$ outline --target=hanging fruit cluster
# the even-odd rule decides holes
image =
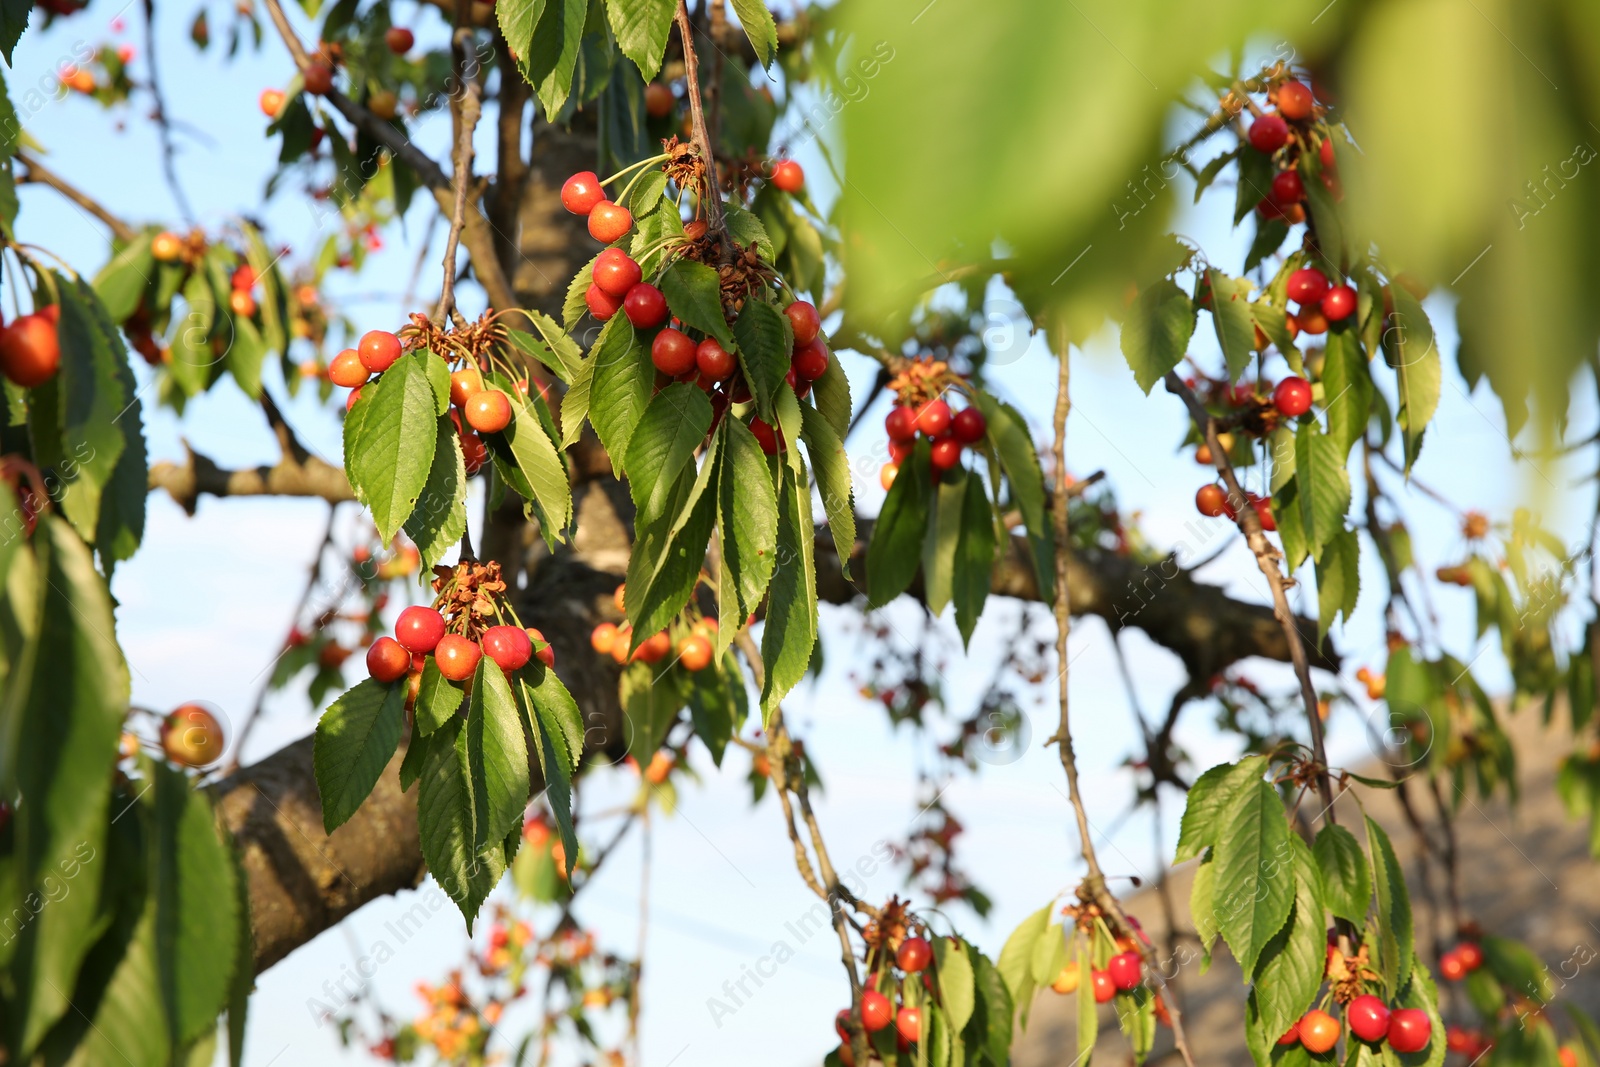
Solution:
[[[969,387],[942,362],[928,358],[910,362],[905,371],[891,380],[890,387],[896,394],[898,402],[885,419],[890,459],[880,471],[880,482],[886,491],[893,483],[903,462],[911,455],[919,434],[929,441],[929,461],[935,478],[958,465],[964,450],[983,441],[987,433],[987,419],[977,407],[969,405],[953,412],[945,396],[960,394]]]
[[[635,646],[632,640],[632,626],[625,621],[620,625],[607,621],[597,624],[591,632],[590,643],[595,653],[612,658],[618,664],[639,662],[650,664],[659,662],[675,651],[675,662],[686,670],[696,673],[710,666],[715,655],[714,643],[718,632],[718,621],[714,616],[704,615],[692,601],[674,620],[672,624]],[[613,599],[617,612],[625,612],[625,584],[617,586]]]

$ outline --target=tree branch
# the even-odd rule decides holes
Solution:
[[[693,44],[693,32],[685,0],[677,0],[676,22],[683,52],[693,137],[706,169],[706,184],[700,203],[706,209],[708,230],[721,241],[725,232],[725,224],[713,145],[707,126],[702,102],[698,71],[698,59]]]
[[[17,157],[28,170],[19,178],[21,182],[47,185],[105,224],[117,240],[124,243],[133,241],[138,232],[130,225],[112,213],[101,204],[42,165],[29,153],[19,152]]]
[[[451,109],[456,138],[453,163],[454,197],[444,257],[440,300],[433,318],[441,325],[452,312],[459,326],[461,317],[455,306],[454,290],[457,250],[467,210],[467,191],[471,180],[473,161],[473,135],[481,113],[480,89],[475,78],[470,77],[466,69],[466,53],[473,31],[465,25],[471,0],[457,0],[455,28],[452,33],[452,64],[457,90],[451,97]]]

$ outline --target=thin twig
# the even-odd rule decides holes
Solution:
[[[137,231],[129,224],[114,214],[94,199],[39,163],[31,154],[19,152],[16,158],[26,166],[26,172],[19,180],[25,183],[35,183],[47,185],[102,222],[111,230],[114,237],[124,243],[132,241],[137,235]]]
[[[685,0],[678,0],[676,22],[682,44],[693,136],[706,170],[706,184],[701,200],[706,212],[708,231],[721,240],[725,235],[725,223],[713,145],[706,123],[699,80],[698,61],[693,42],[693,30]]]
[[[470,0],[457,0],[455,28],[452,35],[452,62],[457,91],[451,95],[451,108],[456,137],[453,161],[454,202],[444,256],[441,297],[433,318],[436,323],[443,324],[447,314],[451,314],[459,327],[465,323],[455,305],[454,290],[457,248],[467,209],[467,194],[473,167],[473,135],[481,113],[480,89],[475,78],[470,78],[466,69],[466,51],[473,32],[467,25]]]
[[[156,51],[155,14],[153,0],[144,0],[144,9],[146,28],[146,63],[149,69],[148,86],[154,101],[153,117],[159,129],[164,174],[175,201],[186,223],[191,227],[195,226],[195,218],[190,204],[178,178],[172,134],[172,128],[159,82]]]

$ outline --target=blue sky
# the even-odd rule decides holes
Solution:
[[[645,1063],[744,1064],[759,1046],[765,1062],[815,1063],[833,1041],[831,1019],[848,992],[830,936],[797,944],[785,926],[811,909],[772,799],[750,809],[741,752],[719,774],[701,752],[675,818],[656,820],[644,997]],[[193,519],[155,493],[144,549],[116,573],[119,634],[133,670],[134,703],[160,709],[201,698],[236,722],[248,708],[286,627],[323,526],[325,505],[302,500],[204,500]],[[286,83],[293,68],[273,38],[259,53],[197,54],[186,38],[192,7],[157,5],[161,77],[172,116],[198,135],[179,134],[181,180],[208,230],[246,211],[303,255],[321,238],[317,213],[295,194],[260,201],[277,153],[254,101],[261,88]],[[853,612],[825,607],[822,627],[829,667],[790,699],[788,717],[827,781],[818,812],[836,863],[850,867],[883,839],[902,839],[918,811],[915,772],[931,762],[927,747],[855,693]],[[968,827],[962,860],[997,903],[989,922],[957,908],[954,922],[992,953],[1015,924],[1081,875],[1058,760],[1039,743],[1054,730],[1053,691],[1041,690],[1028,710],[1033,743],[1020,760],[957,781],[943,798]],[[1189,560],[1211,554],[1231,532],[1193,514],[1199,467],[1175,449],[1183,431],[1176,399],[1139,394],[1109,334],[1076,356],[1068,466],[1079,475],[1102,469],[1157,546],[1187,545]],[[359,1063],[307,1009],[307,1000],[383,942],[394,955],[371,980],[377,998],[400,1015],[417,1010],[412,983],[439,978],[462,958],[463,924],[453,908],[442,910],[402,945],[384,925],[414,902],[406,895],[372,905],[262,975],[252,1008],[248,1064]],[[1472,396],[1449,365],[1444,396],[1415,477],[1459,504],[1503,517],[1519,503],[1539,508],[1568,545],[1581,541],[1594,489],[1578,483],[1587,458],[1519,466],[1510,461],[1498,404],[1484,388]],[[128,220],[178,222],[143,99],[115,113],[72,95],[23,114],[49,165]],[[1121,827],[1099,847],[1110,873],[1153,875],[1149,819],[1119,820],[1134,795],[1131,773],[1117,766],[1138,744],[1105,626],[1090,620],[1072,632],[1072,697],[1091,820],[1100,831]],[[180,458],[183,438],[225,466],[275,461],[277,445],[252,404],[227,382],[177,418],[145,408],[152,458]],[[145,76],[142,6],[96,1],[86,13],[25,36],[8,75],[14,100],[87,42],[126,41],[136,47],[135,76]],[[19,232],[91,275],[107,257],[105,229],[47,189],[24,187]],[[585,895],[577,912],[616,950],[632,954],[638,935],[639,846],[626,844]],[[361,277],[335,286],[361,329],[396,326],[415,250],[396,229]],[[997,388],[1044,431],[1054,388],[1055,365],[1037,341],[995,373]],[[1468,593],[1434,587],[1448,649],[1496,690],[1508,680],[1497,649],[1474,645]],[[967,658],[950,656],[943,675],[956,714],[965,715],[986,682],[1007,631],[986,616]],[[1133,631],[1123,638],[1143,708],[1164,708],[1183,675],[1174,658]],[[748,1003],[718,1025],[706,1004],[782,938],[799,951]],[[1462,539],[1448,511],[1413,493],[1410,528],[1427,568],[1459,560]],[[310,731],[315,719],[302,694],[272,701],[246,756],[255,759]],[[1350,670],[1383,661],[1380,606],[1369,594],[1336,639]],[[340,462],[337,412],[305,395],[285,408],[303,441],[330,461]],[[1223,210],[1187,210],[1176,228],[1200,241],[1214,264],[1239,264],[1246,245],[1228,233]],[[1201,576],[1246,599],[1265,599],[1260,576],[1238,538]],[[1206,766],[1233,753],[1202,707],[1190,709],[1177,737]],[[629,798],[637,780],[626,772],[601,771],[584,779],[582,806],[596,812]],[[1347,709],[1330,724],[1334,759],[1357,762],[1368,750],[1362,719]],[[394,21],[415,26],[423,46],[444,40],[437,12],[397,3]],[[436,117],[415,133],[421,147],[442,158],[448,123]],[[1447,299],[1431,301],[1448,365],[1456,345]],[[900,872],[880,869],[867,880],[869,898],[901,890]],[[857,467],[863,511],[881,501],[872,464]],[[1594,404],[1586,398],[1573,406],[1577,433],[1595,426]],[[1249,670],[1258,681],[1286,684],[1287,670],[1267,664]],[[909,633],[916,609],[899,604],[886,617]],[[231,8],[212,9],[213,39],[223,42]],[[871,377],[869,362],[845,356],[859,389]],[[420,201],[405,225],[420,234],[432,207]],[[1370,592],[1382,582],[1369,551],[1362,582]],[[821,161],[802,152],[815,189],[824,184]],[[1169,849],[1180,803],[1168,799],[1166,838]],[[431,252],[419,295],[437,290]],[[1016,612],[1015,604],[991,600],[991,617]],[[118,38],[108,26],[119,13],[131,26]],[[882,444],[875,419],[862,450]],[[522,1034],[513,1011],[504,1028],[514,1041]],[[1194,351],[1210,355],[1205,324]]]

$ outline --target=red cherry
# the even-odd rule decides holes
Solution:
[[[774,455],[783,450],[775,429],[763,420],[753,416],[750,421],[749,427],[756,437],[763,451],[768,455]]]
[[[907,973],[919,972],[926,968],[931,958],[931,944],[921,937],[909,937],[903,941],[897,953],[896,962],[900,969]]]
[[[376,639],[366,653],[366,664],[370,677],[384,683],[390,683],[397,680],[409,671],[412,661],[411,655],[393,638],[383,636]]]
[[[1142,961],[1138,951],[1125,951],[1114,956],[1109,960],[1107,971],[1118,990],[1127,991],[1139,985],[1142,975]]]
[[[1261,152],[1268,154],[1274,153],[1285,145],[1289,138],[1289,127],[1282,117],[1276,114],[1266,114],[1254,121],[1248,132],[1248,138],[1252,147]]]
[[[797,397],[802,399],[809,395],[812,385],[811,381],[799,376],[796,365],[792,363],[785,376],[785,380]]]
[[[820,330],[820,318],[814,305],[807,301],[798,300],[789,304],[784,310],[792,327],[794,338],[794,345],[797,350],[815,340]]]
[[[1440,973],[1447,981],[1459,981],[1465,978],[1467,969],[1457,952],[1453,950],[1444,953],[1440,959]]]
[[[1311,90],[1300,81],[1290,80],[1279,86],[1276,95],[1277,108],[1284,118],[1293,121],[1301,121],[1311,116],[1313,108],[1313,99]]]
[[[701,375],[714,382],[722,381],[732,375],[737,365],[736,357],[725,350],[715,338],[705,338],[695,350],[696,365]]]
[[[889,456],[892,462],[896,464],[902,463],[913,453],[915,446],[915,441],[914,439],[901,441],[891,440],[888,445]]]
[[[1273,393],[1273,404],[1281,415],[1290,418],[1296,418],[1308,413],[1312,404],[1312,389],[1310,383],[1298,376],[1290,376],[1279,382]]]
[[[19,317],[0,332],[0,373],[14,383],[24,388],[31,388],[40,385],[55,374],[60,364],[60,352],[57,328],[53,319],[41,311]]]
[[[632,287],[642,281],[642,271],[639,264],[621,249],[612,247],[602,251],[597,258],[593,270],[593,283],[606,293],[619,299],[624,298]]]
[[[891,462],[884,465],[880,470],[880,485],[886,492],[891,488],[899,472],[899,462]]]
[[[352,411],[360,396],[361,391],[361,387],[357,387],[347,396],[346,403],[346,407],[347,413]]]
[[[681,331],[667,326],[657,334],[651,345],[652,361],[657,370],[672,377],[676,377],[693,371],[697,366],[697,348],[695,342]]]
[[[823,377],[828,370],[830,355],[827,347],[818,337],[794,351],[792,367],[797,377],[806,382],[813,382]]]
[[[1329,290],[1329,281],[1321,271],[1313,267],[1303,267],[1291,273],[1286,283],[1286,296],[1302,305],[1319,302]]]
[[[488,454],[487,445],[474,433],[469,432],[461,434],[461,444],[463,455],[465,472],[469,475],[475,474],[487,460]]]
[[[591,284],[585,293],[585,302],[591,315],[599,321],[607,321],[617,313],[623,306],[623,300],[608,293],[597,284]]]
[[[969,407],[956,413],[953,418],[952,427],[955,437],[965,443],[972,444],[983,439],[986,433],[986,418],[977,408]]]
[[[645,95],[645,104],[647,113],[650,117],[660,119],[671,113],[676,103],[674,95],[668,86],[659,82],[653,82],[646,86]]]
[[[1303,181],[1296,170],[1284,170],[1275,175],[1271,184],[1270,199],[1280,205],[1296,203],[1304,198],[1304,188]]]
[[[403,55],[411,50],[415,42],[414,34],[411,30],[401,27],[391,27],[385,34],[385,42],[389,49],[396,55]]]
[[[512,419],[513,410],[508,395],[497,389],[485,389],[469,398],[463,410],[467,423],[480,433],[495,433],[505,429]]]
[[[1251,501],[1264,532],[1276,532],[1277,528],[1274,514],[1271,509],[1270,499],[1256,498]]]
[[[654,286],[647,283],[641,283],[634,286],[628,291],[623,304],[624,311],[631,323],[637,328],[650,328],[658,325],[665,321],[668,315],[668,307],[664,296],[661,291]]]
[[[850,1035],[846,1027],[850,1017],[850,1009],[842,1009],[836,1014],[835,1025],[836,1031],[839,1035],[842,1042],[845,1042],[847,1046],[850,1039]]]
[[[216,717],[205,707],[190,703],[176,708],[163,719],[160,729],[160,740],[164,753],[170,761],[192,767],[201,767],[216,761],[222,754],[225,744],[222,728]]]
[[[1558,1050],[1558,1061],[1561,1067],[1578,1067],[1578,1057],[1574,1048],[1570,1045],[1563,1045]]]
[[[1299,1042],[1298,1019],[1275,1043],[1280,1046],[1286,1046],[1295,1044]]]
[[[791,160],[778,160],[774,165],[771,181],[774,186],[784,192],[792,194],[798,193],[803,188],[804,180],[803,169],[799,164]]]
[[[605,199],[604,192],[597,174],[592,171],[583,171],[570,176],[563,185],[561,193],[562,204],[569,212],[579,215],[589,215],[594,208]]]
[[[1357,293],[1351,286],[1341,284],[1330,289],[1321,300],[1321,309],[1324,316],[1330,322],[1342,321],[1356,311]]]
[[[370,375],[355,349],[344,349],[329,362],[328,373],[329,380],[335,385],[347,388],[354,388],[366,382]]]
[[[450,401],[458,408],[463,408],[471,398],[485,388],[481,373],[476,367],[468,366],[450,373]]]
[[[483,652],[505,672],[515,671],[525,665],[533,655],[533,646],[528,633],[522,628],[509,625],[498,625],[489,628],[483,635],[480,643]]]
[[[959,463],[964,446],[960,440],[950,436],[943,436],[935,439],[932,443],[930,453],[931,465],[935,471],[940,472],[951,469]]]
[[[1334,1047],[1342,1028],[1337,1020],[1325,1012],[1313,1009],[1302,1016],[1297,1026],[1301,1043],[1307,1050],[1315,1054],[1325,1053]]]
[[[1107,971],[1095,970],[1092,973],[1092,986],[1094,999],[1098,1003],[1106,1003],[1114,997],[1117,991],[1116,985]]]
[[[887,997],[875,990],[867,990],[862,994],[861,1009],[862,1024],[868,1032],[875,1032],[889,1025],[893,1015],[893,1009]]]
[[[1383,1040],[1387,1033],[1390,1019],[1390,1012],[1381,999],[1371,994],[1363,994],[1350,1001],[1346,1010],[1346,1022],[1352,1034],[1364,1041],[1375,1042]]]
[[[896,406],[888,415],[885,422],[886,430],[891,441],[910,442],[915,440],[917,432],[917,421],[915,412],[909,406]]]
[[[916,428],[929,438],[941,436],[949,427],[952,419],[950,408],[944,400],[935,398],[918,407],[915,412]]]
[[[282,91],[275,88],[267,88],[262,91],[258,98],[258,104],[261,111],[269,118],[276,118],[285,101],[285,95]]]
[[[1476,942],[1461,942],[1454,950],[1455,953],[1469,972],[1476,970],[1484,964],[1484,954],[1481,946]]]
[[[361,361],[368,371],[374,374],[382,373],[397,361],[401,353],[401,345],[396,335],[387,331],[373,330],[363,335],[358,345],[358,350]]]
[[[1203,486],[1197,491],[1195,500],[1197,509],[1201,514],[1210,517],[1217,517],[1223,515],[1227,509],[1226,494],[1222,488],[1214,484],[1208,484]]]
[[[474,673],[483,651],[478,644],[459,634],[445,634],[434,650],[434,657],[440,673],[446,678],[453,681],[464,681]]]
[[[589,212],[588,228],[591,236],[602,243],[609,244],[623,237],[632,227],[632,216],[628,209],[608,200],[601,199]]]
[[[303,74],[304,87],[307,92],[316,95],[325,95],[332,91],[334,74],[331,66],[325,62],[318,60],[308,65]]]
[[[445,632],[445,621],[441,613],[432,607],[413,605],[402,611],[395,624],[395,634],[399,644],[407,651],[413,653],[430,653],[437,647]]]
[[[1325,138],[1319,146],[1319,159],[1324,170],[1330,170],[1336,166],[1335,150],[1331,138]]]
[[[1388,1042],[1395,1051],[1405,1054],[1418,1052],[1428,1047],[1431,1040],[1431,1021],[1424,1010],[1413,1008],[1403,1008],[1394,1011],[1390,1017],[1387,1035]]]
[[[920,1009],[906,1007],[899,1010],[896,1016],[895,1024],[898,1036],[908,1043],[916,1043],[920,1037]]]

